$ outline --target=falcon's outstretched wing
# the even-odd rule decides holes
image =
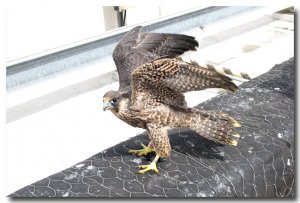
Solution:
[[[182,54],[187,51],[192,50],[196,50],[196,47],[198,47],[198,43],[195,38],[190,36],[177,34],[150,33],[141,32],[141,26],[139,26],[134,28],[126,34],[122,40],[117,45],[113,52],[113,58],[116,65],[119,76],[119,84],[120,82],[119,91],[123,92],[123,91],[130,89],[131,73],[132,71],[141,65],[159,58],[163,56],[174,57]]]
[[[193,64],[182,61],[175,58],[162,58],[142,65],[132,72],[132,77],[133,87],[132,104],[134,105],[138,102],[145,102],[145,95],[150,102],[154,101],[163,103],[169,105],[185,108],[186,104],[183,93],[190,91],[202,90],[208,88],[221,88],[232,91],[236,91],[237,87],[231,80],[230,78],[215,71]]]

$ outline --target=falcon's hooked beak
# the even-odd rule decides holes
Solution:
[[[103,111],[105,111],[111,108],[113,108],[113,104],[112,106],[111,102],[103,101]]]

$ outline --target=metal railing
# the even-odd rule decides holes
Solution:
[[[80,66],[89,62],[95,61],[111,55],[116,44],[131,27],[124,27],[104,34],[98,37],[82,41],[35,55],[15,61],[7,62],[6,74],[7,76],[6,82],[7,90],[10,91],[44,78],[55,75],[67,70],[80,67]],[[148,31],[178,33],[182,32],[186,30],[229,18],[244,12],[247,12],[261,7],[248,7],[242,6],[240,7],[213,7],[199,8],[174,15],[143,23],[144,31]]]

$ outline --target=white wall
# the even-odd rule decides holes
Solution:
[[[128,8],[126,18],[126,25],[133,25],[152,20],[158,18],[160,15],[159,10],[159,6],[155,5],[138,5],[140,6],[135,6]]]
[[[85,1],[51,0],[53,1],[28,0],[24,1],[20,0],[7,0],[6,23],[6,61],[9,61],[30,55],[85,39],[96,36],[104,32],[103,8],[99,1],[93,0],[88,3]]]
[[[166,4],[156,5],[154,4],[140,5],[129,7],[127,11],[126,24],[127,25],[133,25],[149,21],[156,19],[160,17],[164,17],[170,15],[180,12],[198,7],[200,7],[200,2],[195,2],[197,3],[179,4]]]
[[[116,14],[112,7],[105,6],[98,0],[81,1],[63,0],[39,1],[41,0],[7,0],[6,19],[6,61],[11,61],[35,54],[75,42],[83,40],[100,35],[107,30],[116,28],[117,22]],[[189,9],[200,6],[199,5],[190,3],[185,5],[171,4],[154,5],[150,3],[141,5],[128,6],[127,14],[126,25],[134,25],[156,19],[162,16],[173,14],[177,12]]]

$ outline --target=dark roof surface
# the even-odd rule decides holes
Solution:
[[[209,110],[221,110],[236,118],[242,126],[237,130],[241,136],[239,143],[236,147],[219,145],[202,138],[190,130],[173,130],[169,132],[172,148],[171,156],[166,159],[161,159],[158,165],[161,174],[150,173],[143,175],[137,173],[139,164],[148,164],[153,157],[139,157],[128,153],[129,149],[141,149],[140,143],[148,144],[149,140],[146,134],[142,134],[135,137],[97,154],[71,167],[25,187],[9,195],[11,197],[154,197],[286,197],[294,197],[295,193],[294,186],[295,182],[294,157],[294,123],[295,71],[294,58],[277,65],[267,73],[241,85],[238,93],[224,93],[203,103],[199,104],[197,108]]]

